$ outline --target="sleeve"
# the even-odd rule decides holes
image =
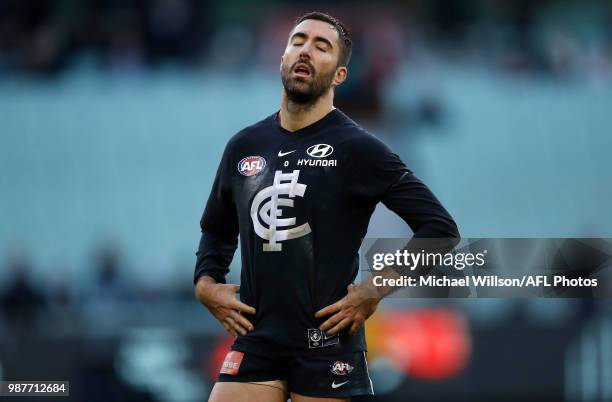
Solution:
[[[206,275],[213,277],[219,283],[225,283],[225,276],[229,271],[229,267],[237,246],[239,229],[237,212],[232,192],[232,175],[231,140],[226,147],[221,161],[203,214],[200,223],[202,233],[198,249],[194,277],[195,284],[201,276]]]
[[[368,190],[368,195],[373,198],[374,203],[382,202],[385,206],[404,220],[410,227],[415,234],[402,249],[411,253],[427,252],[438,253],[445,253],[451,250],[458,244],[460,235],[455,221],[428,187],[409,170],[400,158],[383,143],[371,134],[369,138],[364,136],[366,145],[361,144],[361,152],[356,153],[363,162],[363,168],[359,170],[359,176],[367,181],[360,181],[361,192]],[[427,275],[432,268],[418,267],[418,271],[411,272],[411,275]],[[391,267],[400,275],[406,274],[402,267]]]
[[[398,181],[409,170],[395,153],[394,153],[380,140],[373,135],[364,131],[360,131],[352,142],[351,150],[348,155],[350,178],[349,183],[352,194],[360,198],[368,199],[376,203],[381,201],[384,195],[390,187]]]
[[[453,219],[427,186],[412,173],[406,166],[397,154],[393,153],[383,142],[369,133],[365,133],[356,143],[352,158],[356,160],[353,165],[355,188],[359,195],[371,198],[375,203],[382,202],[385,206],[398,215],[408,224],[414,233],[414,238],[458,238],[459,234],[457,226]]]
[[[402,218],[412,229],[415,238],[459,238],[459,232],[456,223],[448,212],[427,186],[410,171],[406,171],[384,194],[381,200],[385,206]]]
[[[409,171],[403,174],[398,181],[389,188],[383,196],[382,201],[384,205],[403,219],[411,228],[414,234],[404,247],[404,250],[414,254],[421,252],[436,253],[444,254],[452,250],[460,241],[460,235],[455,221],[427,186]],[[410,271],[410,275],[428,275],[434,267],[418,266],[414,272]],[[394,267],[395,271],[401,275],[407,275],[406,270],[400,267]]]

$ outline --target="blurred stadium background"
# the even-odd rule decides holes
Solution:
[[[458,221],[463,237],[612,237],[612,5],[609,1],[435,0],[328,2],[149,0],[0,0],[0,380],[70,380],[73,401],[205,401],[229,339],[193,297],[192,278],[201,215],[225,141],[242,127],[277,111],[281,86],[277,67],[293,19],[305,11],[320,10],[340,16],[351,27],[356,45],[347,83],[337,92],[337,105],[392,146],[411,168],[430,185]],[[595,300],[410,300],[390,299],[368,325],[371,370],[378,401],[612,401],[612,304]],[[409,236],[409,229],[391,213],[380,208],[371,223],[369,236]],[[238,282],[240,267],[235,257],[229,281]]]

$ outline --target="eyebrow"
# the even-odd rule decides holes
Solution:
[[[315,36],[315,41],[323,42],[329,46],[330,48],[334,48],[331,42],[327,39],[321,36]],[[290,41],[297,37],[300,38],[305,39],[309,36],[308,35],[302,32],[296,32],[290,37]]]

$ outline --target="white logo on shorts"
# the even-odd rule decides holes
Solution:
[[[331,385],[332,388],[335,389],[340,387],[344,385],[350,381],[346,381],[341,383],[336,384],[334,379]]]

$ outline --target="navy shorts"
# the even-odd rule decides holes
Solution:
[[[255,382],[279,380],[286,381],[288,391],[311,397],[328,397],[343,398],[362,395],[374,395],[368,370],[365,352],[348,352],[325,355],[309,355],[274,357],[248,352],[230,351],[224,361],[218,380],[220,382]]]

